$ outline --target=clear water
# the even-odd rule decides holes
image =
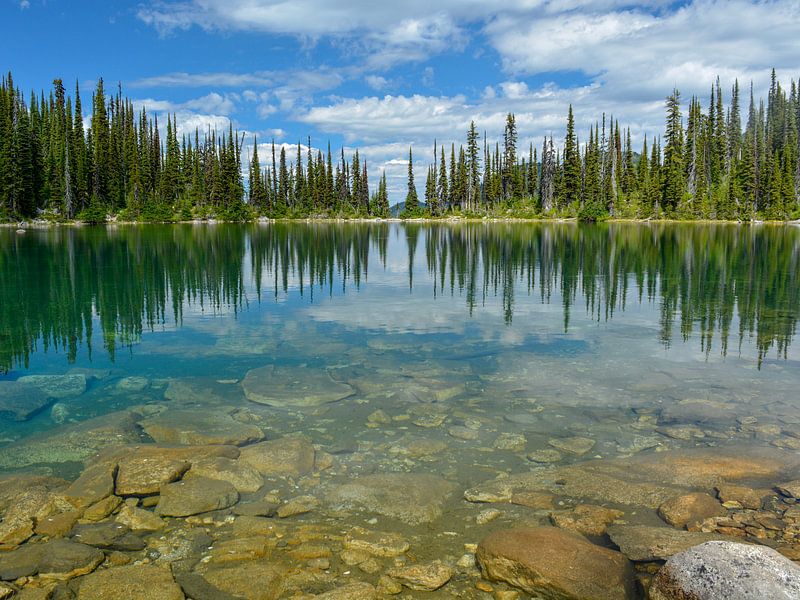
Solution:
[[[760,424],[800,423],[800,353],[795,342],[800,306],[800,227],[659,224],[483,223],[442,224],[382,223],[66,227],[18,232],[0,228],[0,381],[33,374],[89,373],[87,390],[21,421],[0,418],[0,468],[73,477],[81,463],[57,453],[19,459],[24,444],[93,418],[143,404],[162,410],[177,402],[197,407],[238,406],[259,417],[268,438],[299,431],[350,466],[349,474],[401,471],[438,473],[464,489],[497,476],[531,469],[526,454],[546,447],[553,436],[587,435],[598,443],[586,457],[566,455],[564,462],[629,455],[643,431],[625,425],[690,399],[724,406],[720,423],[691,411],[671,424],[706,431],[685,439],[660,435],[658,444],[666,448],[733,443],[764,447],[779,438],[743,432],[736,416],[755,415]],[[291,368],[280,373],[324,372],[355,389],[350,398],[311,409],[278,410],[247,401],[241,383],[248,371],[271,364]],[[368,416],[378,408],[396,418],[393,425],[366,426]],[[447,428],[466,425],[478,432],[474,444],[452,436]],[[495,440],[502,433],[524,434],[524,447],[506,448]],[[411,425],[420,415],[445,414],[441,427]],[[120,379],[146,377],[135,390],[120,387]],[[178,381],[189,386],[180,398],[167,392]],[[457,494],[450,510],[468,512]],[[439,445],[419,447],[419,439]]]

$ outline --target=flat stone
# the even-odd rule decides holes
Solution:
[[[115,463],[101,463],[88,466],[81,474],[63,493],[64,497],[77,508],[84,508],[111,496],[114,492],[117,467]]]
[[[203,553],[213,544],[213,540],[203,528],[190,526],[186,524],[172,525],[156,535],[152,535],[147,538],[148,551],[153,551],[158,557],[154,563],[169,568],[174,572],[183,572],[191,570],[197,563]]]
[[[116,511],[122,503],[122,499],[117,496],[109,496],[86,508],[82,517],[84,521],[91,521],[96,522],[105,519]]]
[[[309,441],[301,437],[288,436],[283,438],[258,443],[242,448],[240,460],[254,468],[265,476],[290,476],[295,477],[309,473],[314,467],[315,450]]]
[[[137,376],[131,376],[119,379],[115,386],[116,390],[125,393],[140,392],[147,388],[150,384],[149,380],[145,377]]]
[[[223,591],[209,583],[202,575],[195,573],[180,573],[175,575],[175,580],[180,586],[185,596],[194,600],[239,600],[236,596]]]
[[[280,408],[308,408],[338,401],[352,395],[354,391],[350,385],[333,380],[327,370],[318,368],[298,367],[283,367],[269,365],[248,371],[242,383],[245,395],[249,401]]]
[[[732,542],[711,541],[672,556],[657,574],[650,588],[650,599],[655,600],[715,600],[719,599],[734,600],[764,599],[777,600],[795,600],[800,597],[800,567],[774,550],[764,546],[748,545]]]
[[[720,502],[737,502],[745,509],[757,510],[761,508],[762,504],[764,498],[772,493],[770,490],[766,489],[759,490],[743,486],[728,484],[719,484],[716,488]]]
[[[27,489],[18,490],[12,496],[12,500],[5,510],[0,526],[0,551],[21,544],[33,536],[35,523],[48,517],[57,512],[61,512],[59,509],[58,496],[50,491],[47,486],[35,485]]]
[[[636,597],[631,563],[620,553],[592,544],[580,535],[553,527],[519,528],[494,532],[479,542],[476,557],[485,578],[495,581],[502,581],[534,596],[557,600],[631,600]]]
[[[313,596],[315,600],[376,600],[380,597],[376,588],[370,584],[365,582],[354,582],[336,588],[327,592]]]
[[[665,560],[674,555],[702,543],[714,540],[725,540],[725,536],[709,533],[681,531],[668,527],[657,527],[642,525],[613,525],[608,528],[607,532],[610,538],[628,558],[634,561],[644,561]]]
[[[183,476],[184,480],[199,476],[229,482],[241,493],[253,493],[259,490],[264,482],[264,478],[259,471],[245,461],[231,459],[223,457],[210,457],[193,462],[190,470]]]
[[[102,563],[105,557],[102,551],[87,545],[66,540],[59,539],[39,544],[25,544],[15,551],[0,553],[0,579],[12,581],[20,577],[39,575],[44,578],[55,579],[68,579],[89,573]]]
[[[548,444],[559,451],[565,452],[576,455],[583,455],[590,451],[595,446],[595,441],[589,438],[574,436],[575,437],[555,438],[548,440]]]
[[[141,422],[142,428],[156,443],[182,445],[205,445],[218,444],[241,445],[261,440],[264,436],[262,430],[254,425],[237,421],[230,415],[230,411],[220,410],[204,410],[195,408],[168,410]]]
[[[558,451],[554,449],[541,449],[528,453],[527,457],[530,461],[542,464],[547,464],[559,462],[563,459],[563,455]]]
[[[608,525],[625,515],[622,511],[594,505],[581,504],[568,511],[550,513],[550,519],[554,526],[573,531],[582,535],[591,536],[602,536],[606,531]]]
[[[277,509],[277,517],[284,518],[305,514],[314,510],[319,506],[320,502],[316,497],[309,495],[303,495],[291,499]]]
[[[666,405],[658,418],[658,425],[679,425],[686,424],[711,429],[723,429],[736,423],[737,418],[741,416],[741,407],[733,403],[728,403],[705,399],[686,399]]]
[[[227,508],[238,502],[239,495],[234,486],[228,482],[201,477],[197,477],[174,483],[163,485],[160,491],[160,497],[155,513],[160,516],[184,517]]]
[[[19,382],[37,387],[50,398],[57,399],[62,399],[75,397],[80,395],[86,391],[87,380],[85,375],[75,373],[64,375],[31,375],[20,377]]]
[[[97,571],[80,579],[77,600],[184,600],[185,597],[180,587],[174,580],[171,573],[166,569],[148,565],[130,565]]]
[[[142,456],[137,454],[119,461],[115,490],[117,495],[123,496],[138,495],[148,495],[158,493],[161,487],[165,484],[173,482],[181,478],[191,465],[187,461],[175,458],[169,455],[161,456],[149,454]]]
[[[27,420],[48,406],[53,400],[36,386],[15,381],[0,381],[0,417],[17,421]]]
[[[0,469],[18,469],[40,464],[54,464],[72,462],[83,462],[107,447],[138,442],[142,439],[137,424],[137,416],[128,411],[120,411],[57,428],[57,429],[34,435],[17,443],[4,447],[0,455]]]
[[[661,504],[658,509],[659,516],[670,525],[677,528],[683,528],[689,525],[702,521],[707,518],[718,516],[724,516],[728,513],[718,500],[705,493],[691,493],[673,497]]]
[[[284,588],[284,578],[279,568],[263,561],[247,561],[233,565],[217,568],[210,568],[202,573],[205,579],[218,589],[235,596],[249,600],[276,600],[282,595]]]
[[[123,551],[137,551],[143,549],[146,544],[141,538],[132,533],[128,527],[120,523],[108,522],[90,523],[76,525],[71,532],[72,539],[81,543],[103,549]]]
[[[395,533],[375,531],[359,527],[353,527],[346,535],[344,541],[344,547],[349,550],[361,552],[374,556],[385,557],[393,557],[402,555],[410,549],[410,545],[408,541],[399,534]]]
[[[494,441],[492,445],[494,449],[512,451],[517,452],[524,451],[527,441],[524,435],[512,433],[501,433]]]
[[[62,539],[57,539],[43,544],[42,557],[38,566],[39,577],[65,580],[84,575],[94,571],[105,559],[104,553],[96,548],[84,544]]]
[[[451,495],[455,488],[453,484],[435,475],[404,473],[389,473],[358,477],[349,483],[334,487],[326,496],[327,503],[337,509],[357,509],[397,519],[411,525],[432,522],[441,516],[445,500]]]
[[[777,484],[776,489],[783,495],[790,498],[800,498],[800,480],[795,480]]]
[[[388,571],[388,575],[410,589],[420,591],[433,591],[442,587],[451,579],[454,574],[453,569],[438,560],[430,562],[400,567]]]
[[[72,529],[81,516],[81,511],[77,510],[72,510],[59,513],[37,521],[35,527],[35,533],[44,536],[54,538],[66,536]]]
[[[150,532],[161,530],[166,526],[166,522],[150,511],[131,506],[125,505],[116,516],[116,522],[125,525],[133,531]]]

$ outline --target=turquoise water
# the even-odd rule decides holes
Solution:
[[[307,481],[271,484],[282,500],[302,492],[323,498],[353,476],[390,473],[435,474],[457,491],[441,502],[445,517],[424,526],[377,511],[383,526],[411,537],[419,555],[460,557],[463,545],[479,541],[474,516],[482,507],[464,502],[463,491],[501,476],[668,451],[729,446],[740,452],[800,448],[795,432],[799,419],[800,354],[795,339],[800,308],[800,228],[692,224],[454,223],[282,223],[244,225],[121,226],[16,230],[0,228],[0,395],[0,472],[76,477],[95,453],[112,444],[154,444],[155,426],[174,423],[189,411],[256,425],[267,440],[300,433],[332,464]],[[300,523],[364,524],[364,518],[329,508],[300,517]],[[515,505],[489,527],[545,520],[549,516]],[[638,508],[625,518],[652,524],[657,519],[652,507]],[[567,488],[559,501],[566,508],[585,498]],[[592,442],[589,449],[563,448],[577,437]]]

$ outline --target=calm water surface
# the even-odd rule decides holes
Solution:
[[[578,436],[596,441],[588,455],[565,452],[560,464],[678,448],[734,444],[738,447],[794,447],[784,429],[800,422],[800,354],[795,339],[800,308],[800,228],[715,225],[567,224],[317,224],[122,226],[30,230],[24,235],[0,228],[0,382],[32,375],[85,375],[86,389],[70,390],[23,418],[0,418],[0,470],[73,477],[81,470],[81,453],[39,444],[44,435],[66,435],[81,423],[129,409],[152,420],[178,409],[226,410],[257,422],[269,439],[300,431],[339,462],[326,478],[388,472],[436,473],[464,489],[497,476],[540,468],[526,456],[553,447],[552,439]],[[311,396],[332,386],[349,386],[349,396],[335,402],[257,404],[248,400],[246,374],[271,364],[272,372],[255,371],[252,378],[288,397],[307,376]],[[464,520],[474,519],[458,493],[445,508]],[[510,512],[505,525],[521,515]],[[144,430],[140,442],[153,442]]]

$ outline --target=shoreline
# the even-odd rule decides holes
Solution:
[[[180,225],[191,224],[196,225],[288,223],[443,223],[451,224],[456,223],[582,223],[577,217],[476,217],[448,216],[446,217],[430,217],[408,218],[393,217],[383,218],[379,217],[369,218],[314,217],[298,218],[269,218],[263,217],[246,221],[231,221],[219,219],[199,219],[175,221],[124,221],[110,220],[103,223],[89,223],[81,221],[59,221],[37,220],[14,222],[0,222],[0,228],[15,228],[19,230],[53,228],[64,226],[69,227],[79,227],[99,225]],[[669,224],[698,224],[707,225],[712,224],[750,226],[755,225],[770,225],[775,226],[800,225],[800,219],[782,221],[770,220],[755,220],[749,221],[705,219],[688,220],[676,219],[653,219],[609,218],[594,223]]]

